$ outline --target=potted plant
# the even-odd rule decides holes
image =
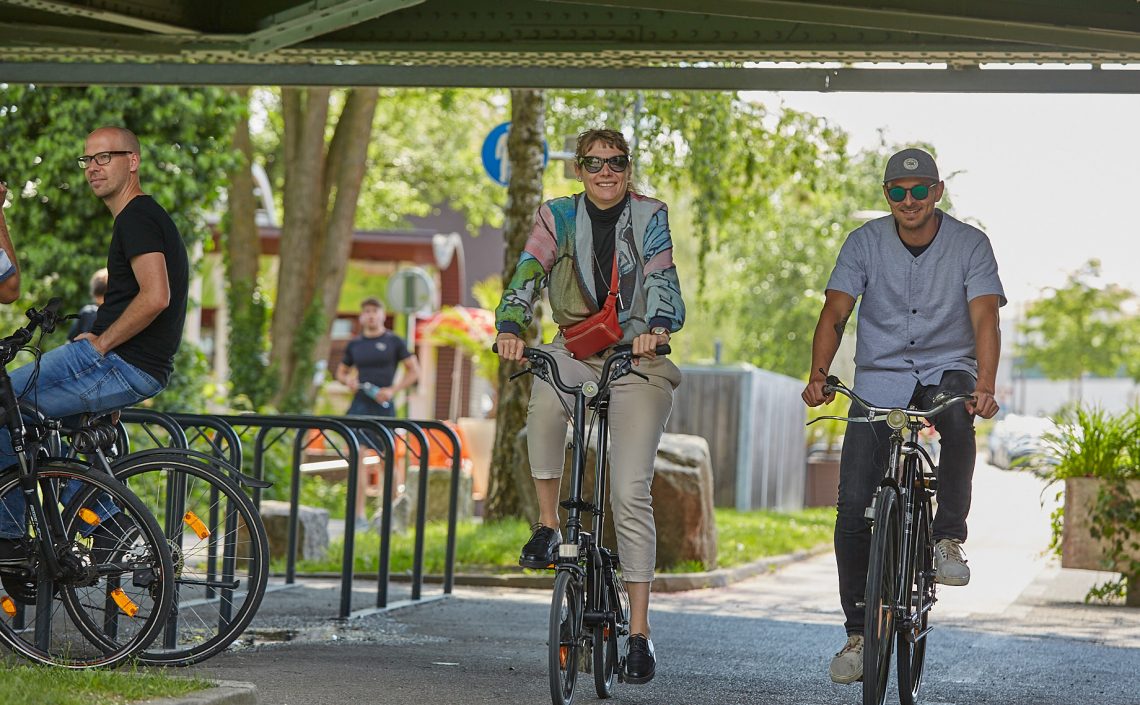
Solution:
[[[1086,601],[1124,595],[1127,606],[1140,606],[1140,408],[1113,415],[1099,408],[1078,408],[1059,417],[1056,430],[1045,435],[1046,452],[1053,457],[1044,472],[1050,483],[1063,482],[1064,503],[1053,513],[1051,549],[1060,554],[1063,567],[1119,572],[1120,578],[1095,585],[1086,596]]]

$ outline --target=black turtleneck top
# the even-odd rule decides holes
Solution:
[[[598,208],[588,197],[583,196],[592,227],[594,250],[594,259],[588,263],[580,263],[584,267],[588,266],[593,273],[598,306],[602,306],[609,291],[615,254],[616,224],[629,198],[628,195],[615,205],[607,209]]]

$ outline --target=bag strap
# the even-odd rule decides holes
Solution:
[[[615,247],[613,259],[613,263],[610,286],[608,293],[608,297],[616,297],[618,285],[618,268],[617,264],[618,254],[615,241]]]

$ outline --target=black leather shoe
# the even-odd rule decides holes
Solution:
[[[633,634],[628,639],[628,653],[625,664],[624,682],[632,684],[644,684],[650,682],[654,677],[656,664],[653,644],[651,640],[641,634]]]
[[[530,539],[523,548],[519,560],[519,565],[527,568],[542,569],[550,567],[555,561],[559,545],[562,541],[560,531],[556,528],[548,527],[539,523],[532,526],[533,533]]]

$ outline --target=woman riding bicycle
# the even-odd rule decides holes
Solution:
[[[575,172],[585,192],[543,203],[513,276],[496,312],[498,353],[504,360],[520,360],[525,343],[520,336],[533,319],[533,303],[542,287],[548,287],[552,316],[561,331],[551,344],[542,347],[557,358],[559,374],[570,385],[597,379],[608,350],[615,345],[627,343],[641,359],[637,369],[644,377],[629,374],[614,383],[609,414],[612,435],[610,495],[620,559],[630,602],[630,635],[625,682],[648,683],[655,675],[655,659],[647,616],[656,554],[656,536],[650,491],[657,448],[672,406],[673,392],[682,379],[679,369],[654,351],[683,326],[685,312],[673,258],[666,204],[631,191],[629,147],[621,132],[601,129],[584,131],[577,140]],[[553,564],[561,538],[558,513],[559,491],[564,462],[568,416],[562,401],[548,384],[533,385],[527,423],[528,452],[539,503],[539,520],[519,559],[522,567],[543,568]]]

